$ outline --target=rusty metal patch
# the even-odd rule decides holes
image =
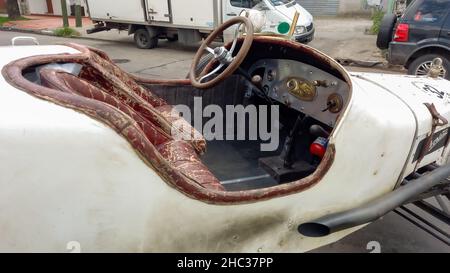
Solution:
[[[434,104],[424,103],[424,104],[428,109],[432,117],[432,129],[429,135],[424,141],[419,144],[417,154],[419,155],[414,157],[414,161],[418,160],[416,161],[418,166],[425,156],[445,146],[448,140],[448,130],[445,132],[440,132],[436,134],[437,127],[444,126],[448,124],[448,120],[439,113],[436,108]]]

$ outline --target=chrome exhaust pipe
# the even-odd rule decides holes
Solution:
[[[302,224],[298,226],[299,233],[308,237],[323,237],[338,231],[358,226],[372,222],[380,218],[389,212],[405,204],[411,199],[435,186],[450,176],[450,164],[437,168],[430,173],[422,176],[397,189],[382,196],[360,207],[345,211],[325,216],[313,221]]]

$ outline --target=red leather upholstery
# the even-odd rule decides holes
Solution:
[[[108,91],[95,86],[89,82],[66,72],[50,69],[42,69],[40,73],[42,85],[51,88],[60,90],[60,91],[79,95],[105,103],[122,111],[129,117],[132,122],[136,122],[145,134],[148,141],[152,143],[156,147],[162,157],[176,170],[189,179],[208,189],[215,190],[225,190],[217,179],[200,160],[194,147],[191,143],[184,141],[178,141],[162,130],[150,120],[146,118],[137,111],[122,100],[117,98]],[[164,112],[170,107],[165,106]]]
[[[118,67],[107,58],[100,56],[95,52],[91,52],[91,62],[83,66],[79,76],[95,86],[104,90],[132,108],[145,117],[161,127],[167,133],[178,139],[190,141],[198,153],[204,153],[206,149],[206,142],[202,135],[197,131],[176,112],[173,107],[157,96],[137,83],[130,75]]]
[[[156,126],[150,121],[146,119],[133,109],[119,100],[102,90],[92,85],[86,81],[82,80],[71,74],[60,71],[48,69],[44,69],[40,71],[41,79],[41,84],[47,87],[58,89],[64,92],[73,93],[86,97],[104,102],[112,106],[117,108],[129,116],[132,120],[136,122],[143,131],[150,142],[155,145],[159,145],[168,141],[172,138],[169,135]]]
[[[182,173],[187,177],[192,180],[201,185],[205,188],[215,190],[225,190],[215,176],[211,174],[211,173],[204,164],[203,164],[195,153],[195,151],[191,145],[184,141],[172,141],[161,145],[157,147],[161,155],[176,169]]]

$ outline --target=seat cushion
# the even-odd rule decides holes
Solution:
[[[171,141],[158,146],[157,148],[162,157],[166,159],[171,166],[188,178],[194,181],[206,189],[224,191],[224,187],[220,184],[219,180],[215,177],[201,161],[195,152],[195,151],[191,145],[184,141]]]
[[[158,125],[167,133],[171,135],[176,139],[182,139],[191,143],[194,147],[197,153],[201,154],[206,151],[206,141],[202,135],[179,115],[175,110],[162,99],[136,82],[131,76],[113,63],[108,59],[103,57],[93,50],[91,53],[91,59],[89,63],[83,66],[79,76],[97,87],[107,91],[109,93],[138,112],[144,117],[149,119],[154,123]]]
[[[206,142],[202,134],[201,134],[184,119],[176,109],[176,108],[171,105],[164,105],[156,108],[159,112],[171,125],[171,131],[170,133],[175,140],[184,140],[192,143],[196,151],[200,154],[206,151]]]

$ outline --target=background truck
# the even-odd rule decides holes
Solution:
[[[314,34],[313,16],[294,0],[117,0],[113,1],[107,0],[88,0],[87,3],[90,15],[95,24],[93,29],[88,30],[88,34],[113,29],[124,30],[128,31],[129,35],[134,34],[134,39],[137,47],[147,49],[157,47],[159,39],[166,39],[170,41],[178,40],[184,44],[194,44],[200,41],[225,21],[235,16],[239,16],[243,9],[255,9],[261,11],[265,19],[265,23],[262,31],[278,33],[278,26],[284,22],[291,23],[296,12],[300,14],[294,37],[299,42],[307,43],[313,40]],[[234,37],[234,29],[230,29],[220,38],[226,43]]]

